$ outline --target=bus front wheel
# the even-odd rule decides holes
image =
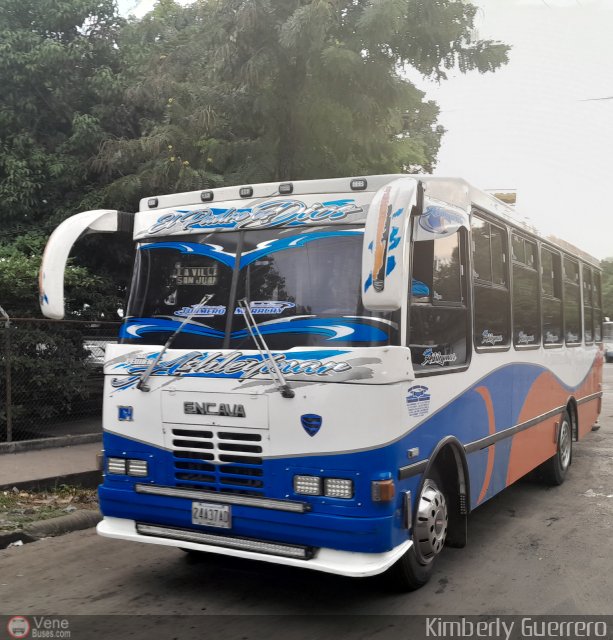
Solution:
[[[448,530],[449,516],[446,496],[440,487],[444,486],[434,469],[423,482],[417,504],[413,533],[413,545],[388,571],[390,583],[397,589],[405,591],[414,591],[427,583],[433,573],[435,561],[443,549]]]

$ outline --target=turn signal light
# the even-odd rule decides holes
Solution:
[[[384,480],[376,480],[371,483],[371,499],[375,502],[389,502],[393,500],[395,496],[395,487],[393,479],[388,479]]]

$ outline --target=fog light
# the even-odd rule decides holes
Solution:
[[[294,492],[297,494],[306,495],[321,495],[322,491],[322,478],[316,476],[300,475],[295,475],[293,481]]]
[[[379,480],[371,482],[371,497],[374,502],[389,502],[393,500],[395,495],[395,487],[393,479],[388,479],[384,480]]]
[[[127,462],[127,475],[132,476],[144,477],[148,475],[148,468],[147,461],[135,459],[129,459]]]
[[[110,456],[107,460],[107,473],[112,474],[117,474],[126,475],[126,460],[122,458],[110,458]]]
[[[348,499],[353,498],[353,481],[349,479],[325,478],[324,481],[324,496],[330,497]]]

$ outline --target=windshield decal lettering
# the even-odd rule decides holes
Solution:
[[[278,315],[283,313],[289,309],[295,308],[295,303],[284,301],[250,301],[250,311],[254,315]],[[185,317],[191,316],[194,317],[207,317],[225,315],[227,311],[226,305],[194,305],[190,306],[185,306],[181,309],[174,312],[174,316]],[[236,315],[244,315],[244,312],[239,306],[234,313]]]
[[[203,377],[250,379],[261,374],[271,375],[270,370],[271,366],[269,360],[258,354],[247,355],[240,351],[234,351],[230,353],[193,351],[172,360],[161,360],[150,374],[154,376]],[[348,352],[345,351],[309,351],[292,353],[290,358],[284,353],[273,354],[273,358],[283,375],[298,375],[323,377],[346,372],[352,369],[349,363],[332,359]],[[135,357],[117,365],[113,369],[118,373],[127,374],[127,377],[112,378],[111,384],[116,391],[134,387],[157,353],[152,353]]]
[[[236,230],[241,229],[286,226],[293,226],[342,220],[352,215],[364,213],[363,207],[357,206],[354,199],[341,199],[306,205],[303,201],[288,199],[274,199],[257,204],[252,207],[236,208],[222,208],[210,207],[194,210],[178,210],[162,215],[150,228],[138,235],[154,235],[162,233],[182,233],[201,230],[217,229]]]

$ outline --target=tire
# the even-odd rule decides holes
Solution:
[[[558,444],[556,454],[542,464],[539,470],[542,480],[547,484],[553,486],[560,486],[564,481],[572,460],[572,437],[573,427],[571,418],[567,409],[562,414],[558,436]]]
[[[449,516],[446,497],[441,488],[443,485],[436,471],[432,470],[423,482],[417,503],[413,529],[413,545],[385,574],[388,584],[396,590],[405,591],[414,591],[427,583],[433,573],[436,559],[443,549],[448,528]]]

